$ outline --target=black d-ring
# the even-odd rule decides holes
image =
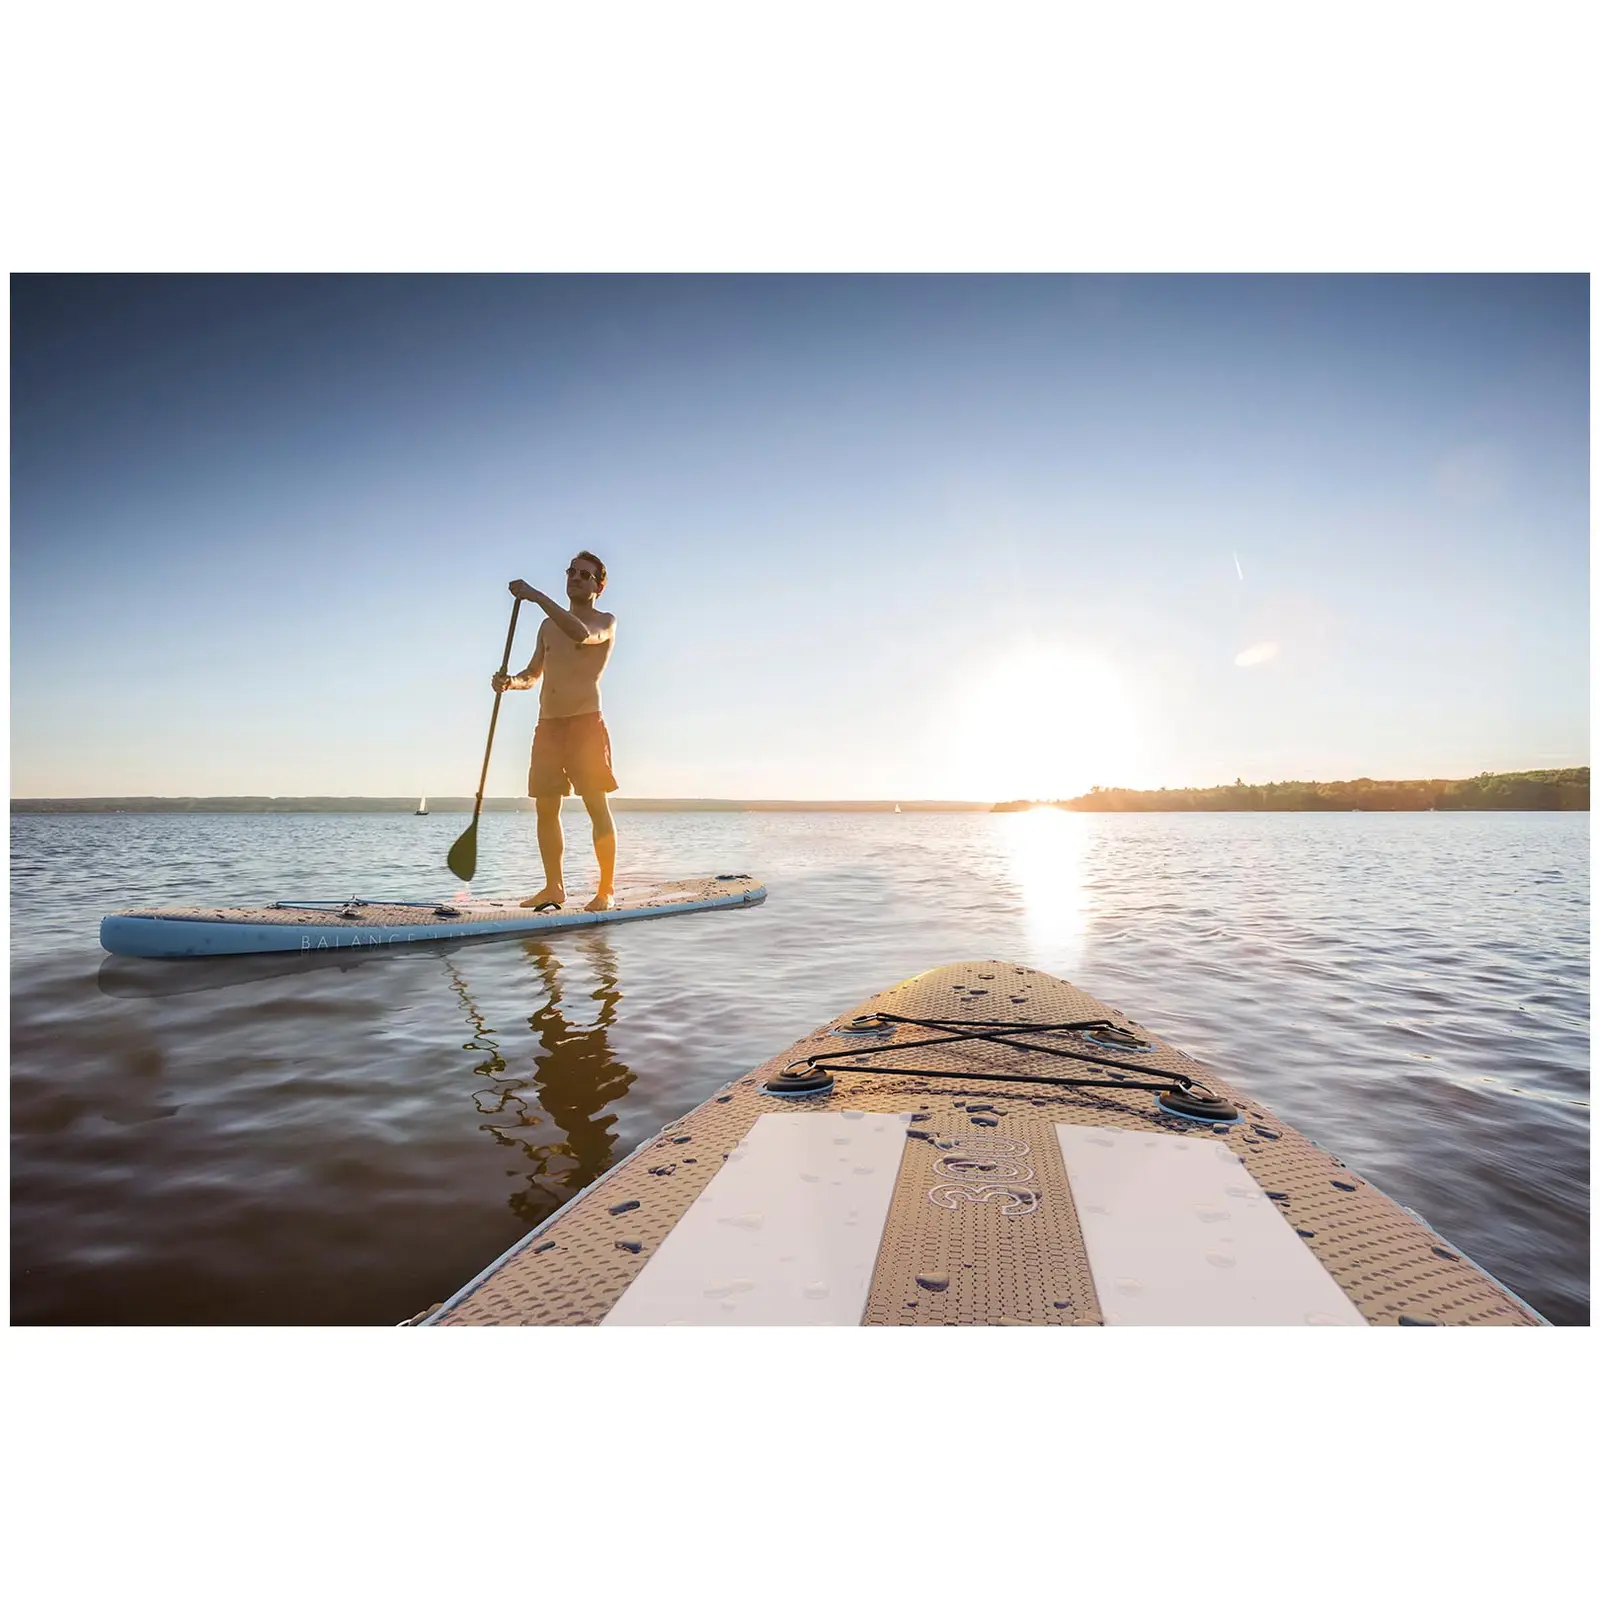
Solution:
[[[1164,1109],[1184,1117],[1212,1123],[1233,1122],[1239,1119],[1239,1109],[1196,1084],[1187,1089],[1172,1088],[1157,1095],[1158,1102]]]
[[[765,1093],[780,1097],[798,1098],[827,1093],[833,1086],[835,1081],[832,1075],[813,1063],[803,1062],[786,1067],[762,1086]]]
[[[865,1014],[850,1019],[833,1030],[836,1034],[849,1035],[886,1035],[893,1032],[895,1025],[874,1014]]]

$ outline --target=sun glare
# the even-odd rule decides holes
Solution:
[[[1110,664],[1096,655],[1029,643],[1009,651],[969,678],[958,694],[954,726],[968,733],[957,748],[943,750],[952,793],[971,798],[1045,800],[1073,798],[1097,784],[1108,787],[1136,782],[1135,764],[1144,750],[1136,708],[1124,682]]]
[[[1068,975],[1080,969],[1086,945],[1091,896],[1086,881],[1087,855],[1094,818],[1049,808],[998,817],[1012,872],[1021,898],[1033,959],[1045,969]]]

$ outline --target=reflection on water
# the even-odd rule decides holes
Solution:
[[[1009,868],[1020,893],[1029,940],[1035,949],[1053,953],[1054,971],[1069,973],[1081,970],[1086,945],[1091,898],[1086,882],[1086,865],[1091,835],[1090,820],[1085,816],[1048,807],[1000,816]]]
[[[525,1186],[509,1196],[509,1207],[528,1227],[537,1223],[613,1165],[617,1114],[599,1115],[611,1103],[622,1099],[636,1078],[609,1047],[608,1034],[622,997],[617,956],[603,934],[593,931],[564,942],[559,953],[549,942],[527,941],[523,948],[538,979],[540,1003],[527,1020],[538,1044],[526,1075],[513,1071],[458,967],[446,957],[451,983],[474,1030],[464,1048],[482,1055],[472,1071],[490,1082],[473,1090],[478,1111],[491,1119],[482,1125],[502,1147],[516,1150],[529,1163]],[[593,989],[574,991],[574,955],[592,965]],[[599,1003],[592,1021],[581,1020],[581,999]]]

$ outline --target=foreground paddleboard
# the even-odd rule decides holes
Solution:
[[[395,947],[411,943],[549,932],[566,928],[744,906],[765,900],[766,888],[746,874],[727,874],[620,891],[613,910],[589,912],[568,907],[538,911],[522,907],[515,898],[419,902],[287,901],[256,908],[168,907],[130,910],[103,918],[100,943],[113,954],[169,958]]]
[[[417,1323],[425,1324],[584,1324],[1529,1325],[1545,1320],[1411,1213],[1205,1067],[1065,981],[1011,964],[972,961],[938,968],[871,997],[666,1127]]]

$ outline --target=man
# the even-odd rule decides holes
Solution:
[[[618,787],[611,769],[609,737],[601,715],[599,680],[610,655],[615,629],[615,616],[596,610],[595,603],[607,580],[605,565],[585,549],[573,557],[566,574],[568,609],[518,578],[509,584],[510,593],[545,610],[532,660],[514,677],[495,672],[490,681],[495,691],[528,689],[542,677],[539,714],[532,747],[528,792],[536,801],[537,836],[545,878],[544,888],[520,904],[537,909],[562,907],[566,898],[563,871],[564,844],[560,816],[562,797],[576,790],[591,817],[599,878],[598,893],[583,909],[593,911],[614,909],[615,830],[606,795]]]

